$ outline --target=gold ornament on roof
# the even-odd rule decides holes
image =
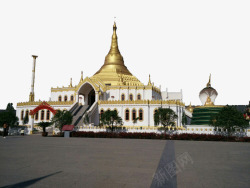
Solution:
[[[209,82],[207,83],[207,87],[211,87],[211,73],[209,77]]]
[[[150,77],[150,73],[149,76],[148,86],[152,86],[151,80]]]
[[[81,71],[81,77],[80,82],[83,82],[83,71]]]
[[[193,113],[193,108],[191,104],[191,101],[190,104],[187,108],[187,109],[189,112]]]
[[[208,95],[207,100],[204,106],[214,106],[214,103],[212,102],[210,97]]]
[[[69,87],[73,87],[72,82],[72,78],[70,79],[70,83]]]

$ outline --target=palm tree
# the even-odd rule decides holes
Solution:
[[[100,120],[102,124],[111,126],[111,131],[113,132],[114,127],[114,123],[116,125],[122,124],[122,119],[118,114],[116,110],[110,111],[112,110],[108,110],[106,111],[101,115],[101,119]]]
[[[46,129],[46,127],[48,127],[52,125],[52,122],[45,122],[41,121],[43,122],[39,122],[37,125],[41,127],[42,127],[43,131],[43,135],[42,133],[43,136],[47,136]]]
[[[57,110],[57,112],[54,116],[51,121],[55,124],[55,126],[59,128],[60,131],[62,131],[62,127],[65,125],[70,125],[72,123],[73,117],[71,113],[69,111],[65,110],[61,111],[62,110]]]
[[[157,125],[162,124],[164,128],[165,133],[166,135],[166,126],[173,126],[175,125],[175,121],[177,118],[178,117],[172,109],[168,108],[159,108],[154,115],[154,121],[155,125]]]

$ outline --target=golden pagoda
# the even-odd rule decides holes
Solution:
[[[136,77],[132,75],[125,65],[124,62],[123,58],[119,50],[118,45],[116,30],[117,30],[116,24],[114,21],[112,40],[110,50],[107,55],[106,54],[104,65],[90,78],[93,79],[98,79],[102,81],[106,85],[110,86],[125,85],[131,85],[136,86],[143,85]]]

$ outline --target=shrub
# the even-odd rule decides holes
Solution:
[[[119,138],[138,139],[156,139],[175,140],[184,140],[203,141],[228,141],[233,142],[237,141],[242,142],[250,142],[250,137],[240,137],[240,138],[233,136],[214,135],[202,134],[186,134],[188,133],[180,134],[172,134],[174,135],[167,134],[147,133],[131,133],[121,132],[117,133],[113,132],[84,132],[78,131],[80,132],[72,132],[72,137],[80,137],[99,138]]]

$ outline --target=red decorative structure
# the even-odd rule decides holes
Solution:
[[[74,129],[74,125],[65,125],[62,127],[62,131],[72,131]]]
[[[52,112],[53,114],[54,115],[55,115],[57,111],[47,103],[44,101],[42,103],[33,110],[30,110],[30,115],[35,115],[39,110],[46,109]]]

